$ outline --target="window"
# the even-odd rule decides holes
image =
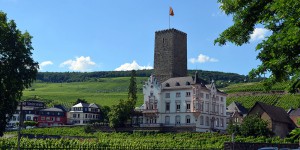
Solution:
[[[186,82],[186,85],[190,85],[190,82]]]
[[[54,121],[55,119],[55,117],[51,117],[51,120]]]
[[[180,124],[180,116],[176,116],[175,118],[176,122],[176,124]]]
[[[222,117],[220,120],[220,126],[223,127],[224,125],[224,121]]]
[[[80,118],[80,114],[78,114],[78,118]]]
[[[170,93],[165,93],[165,98],[170,98]]]
[[[212,105],[212,112],[217,112],[215,111],[216,105],[214,102]]]
[[[216,127],[219,127],[219,118],[217,118],[216,121]]]
[[[153,96],[153,92],[151,90],[150,94],[151,98]]]
[[[168,102],[166,102],[166,111],[170,111],[170,103]]]
[[[210,98],[209,94],[206,94],[206,99],[209,99]]]
[[[170,117],[169,116],[165,116],[165,124],[170,124]]]
[[[177,92],[176,95],[176,97],[181,97],[181,93],[179,92]]]
[[[85,114],[85,118],[88,118],[88,114]]]
[[[16,121],[16,116],[13,116],[12,119],[14,121]]]
[[[206,121],[205,125],[208,126],[209,126],[209,117],[206,117],[205,123]]]
[[[73,118],[76,118],[76,114],[73,114]]]
[[[204,109],[203,110],[204,106],[204,102],[202,102],[204,101],[200,102],[200,111],[203,111]]]
[[[171,84],[167,83],[166,82],[165,87],[170,87],[170,85]]]
[[[180,103],[176,103],[176,111],[180,111]]]
[[[49,121],[50,121],[50,117],[46,117],[46,120]]]
[[[204,93],[200,93],[200,97],[203,98],[204,98]]]
[[[204,123],[204,117],[202,116],[200,116],[200,125],[203,125]]]
[[[186,92],[186,97],[190,97],[190,92]]]
[[[61,115],[60,111],[59,113],[58,111],[58,115]]]
[[[41,117],[41,120],[45,120],[45,117]]]
[[[223,102],[223,97],[221,97],[221,102]]]
[[[208,112],[209,112],[209,103],[207,103],[209,102],[205,103],[205,111]]]
[[[60,117],[58,117],[57,116],[56,121],[60,121]]]
[[[219,112],[219,104],[216,104],[216,110],[215,108],[217,115]]]
[[[178,82],[176,82],[176,86],[180,86],[180,83]]]
[[[190,103],[187,103],[186,106],[186,108],[189,112],[190,110]]]
[[[220,105],[220,111],[222,115],[224,112],[224,105]]]
[[[189,121],[191,120],[189,115],[187,115],[186,118],[186,123],[188,124],[192,123]]]

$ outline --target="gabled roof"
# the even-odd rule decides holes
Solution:
[[[63,112],[63,110],[62,109],[51,107],[53,108],[42,109],[39,111],[48,111],[59,112]]]
[[[231,112],[235,112],[235,110],[236,108],[238,112],[242,114],[247,114],[248,112],[248,111],[243,105],[239,103],[234,101],[234,102],[231,103],[227,108],[227,110]]]
[[[300,116],[300,108],[297,108],[296,110],[292,109],[291,112],[290,110],[288,114],[291,116]]]
[[[278,122],[282,122],[290,124],[293,124],[293,122],[290,118],[287,113],[283,108],[270,105],[260,102],[256,102],[254,106],[251,109],[248,114],[251,113],[254,108],[258,106],[261,107],[262,110],[267,113],[272,120]]]
[[[73,106],[74,107],[85,107],[94,108],[98,108],[100,107],[96,104],[94,103],[88,104],[90,103],[79,103]]]
[[[191,84],[193,84],[193,78],[190,76],[186,76],[188,77],[178,77],[170,78],[162,83],[162,87],[165,89],[172,88],[172,89],[177,87],[180,88],[187,88],[191,87]],[[166,85],[168,84],[169,86],[167,87]]]

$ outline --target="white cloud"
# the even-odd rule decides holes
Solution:
[[[250,35],[251,39],[250,40],[252,41],[264,39],[266,35],[269,31],[269,30],[262,28],[255,28],[252,34]]]
[[[153,69],[153,67],[149,65],[147,66],[142,66],[138,65],[136,61],[135,60],[131,63],[126,63],[115,69],[115,71],[121,71],[136,70],[142,70],[146,69],[147,70],[149,69]]]
[[[208,56],[202,54],[198,54],[200,55],[196,58],[190,58],[189,61],[193,64],[198,62],[198,63],[213,62],[218,62],[218,59],[212,58]]]
[[[53,65],[53,62],[51,61],[43,61],[45,62],[41,62],[39,65],[39,70],[43,70],[44,67],[49,65]]]
[[[68,66],[69,69],[73,71],[78,71],[82,72],[86,71],[90,71],[92,67],[93,67],[97,64],[96,63],[92,61],[90,57],[88,56],[86,57],[82,56],[80,57],[76,57],[76,60],[71,60],[71,59],[64,62],[60,64],[60,67],[63,67]]]

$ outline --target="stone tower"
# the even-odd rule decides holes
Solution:
[[[161,83],[172,77],[182,77],[187,76],[187,34],[181,31],[174,29],[166,29],[168,30],[164,30],[155,32],[155,42],[154,63],[154,75],[159,79],[160,83]]]

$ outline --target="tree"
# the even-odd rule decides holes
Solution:
[[[78,104],[79,103],[86,103],[88,102],[84,99],[81,99],[79,98],[75,101],[74,105]]]
[[[30,87],[32,82],[35,80],[37,72],[38,67],[38,63],[33,60],[32,56],[32,52],[33,49],[31,41],[32,37],[28,32],[23,33],[17,29],[16,23],[12,20],[8,21],[5,13],[0,11],[0,136],[2,136],[6,125],[8,121],[17,108],[18,102],[22,95],[22,91],[26,88]]]
[[[270,86],[277,82],[285,81],[289,80],[290,82],[289,88],[290,92],[296,92],[300,87],[300,19],[300,0],[264,0],[260,1],[254,0],[218,0],[218,2],[222,4],[220,7],[227,15],[233,16],[234,24],[230,27],[221,33],[214,43],[218,43],[220,45],[224,45],[228,42],[231,42],[239,46],[249,42],[250,36],[253,32],[257,24],[271,31],[271,35],[263,40],[263,41],[256,46],[256,50],[260,52],[257,57],[262,63],[256,69],[252,69],[249,74],[252,78],[259,76],[267,72],[271,72],[271,76],[266,80],[265,84]]]
[[[131,73],[130,84],[128,90],[129,90],[128,93],[128,100],[132,101],[133,106],[133,110],[134,109],[137,99],[137,91],[136,76],[136,71],[134,70],[133,69]]]
[[[108,117],[110,110],[111,112],[111,108],[108,106],[102,106],[100,109],[101,113],[101,117],[102,115],[101,120],[103,122],[108,122],[109,120],[109,115]]]
[[[271,131],[267,128],[268,124],[266,121],[262,120],[259,116],[255,115],[249,115],[244,118],[242,123],[239,128],[239,131],[241,135],[246,136],[256,136],[254,137],[261,136],[267,136],[271,135]]]
[[[130,117],[131,110],[132,110],[130,101],[125,101],[121,99],[117,105],[113,105],[110,112],[109,113],[109,126],[114,128],[118,127],[122,127],[126,125],[125,124]]]

